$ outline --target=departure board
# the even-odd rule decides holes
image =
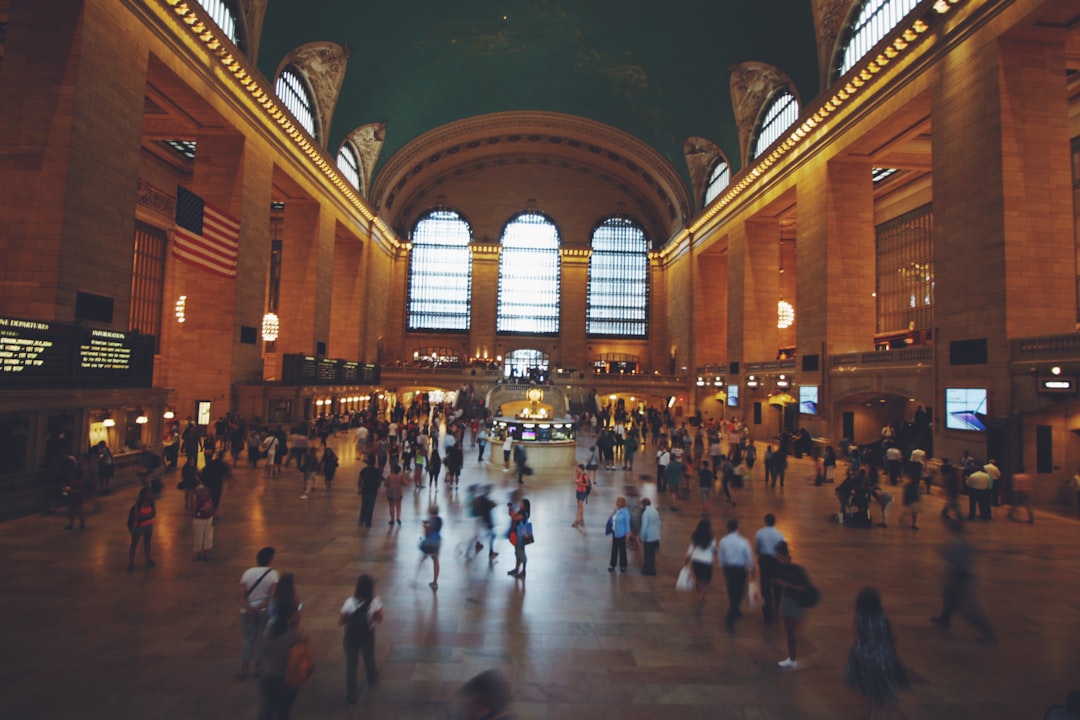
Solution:
[[[152,337],[139,334],[88,328],[79,325],[0,317],[0,386],[11,388],[152,387],[154,342]]]
[[[282,385],[378,385],[381,374],[379,367],[373,364],[365,364],[339,359],[318,358],[299,354],[284,354],[282,360]]]

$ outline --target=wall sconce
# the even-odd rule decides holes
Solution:
[[[268,312],[263,316],[261,327],[262,335],[265,342],[274,342],[278,339],[280,331],[280,320],[277,314],[272,312]]]
[[[147,416],[140,412],[140,413],[135,420],[136,424],[142,425],[147,424],[149,420]]]
[[[110,417],[106,417],[103,421],[103,426],[107,428],[115,427],[116,423],[114,419]]]
[[[163,418],[167,420],[172,420],[175,416],[175,412],[171,409],[167,409],[163,414]]]
[[[176,302],[175,309],[175,316],[178,323],[184,323],[186,319],[186,305],[187,295],[180,295]]]
[[[782,373],[778,378],[776,382],[776,387],[779,389],[789,389],[791,386],[791,380]]]
[[[747,384],[746,382],[748,388],[759,388],[760,383],[755,375],[750,375],[747,379]]]
[[[705,381],[703,377],[699,376],[697,379],[696,384],[699,387],[704,387],[705,385]]]
[[[719,376],[715,376],[713,380],[713,385],[717,387],[722,387],[725,383],[725,378]]]

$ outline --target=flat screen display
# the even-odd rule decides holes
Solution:
[[[810,415],[818,415],[818,401],[819,403],[818,393],[819,389],[817,385],[803,385],[799,387],[799,410],[801,414]]]
[[[983,388],[946,388],[945,393],[945,425],[947,429],[974,431],[986,431],[987,403],[987,390]]]
[[[727,387],[727,407],[739,407],[739,385],[729,385]]]

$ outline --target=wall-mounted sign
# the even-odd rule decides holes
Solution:
[[[348,384],[375,385],[379,384],[381,375],[379,366],[372,364],[365,364],[339,359],[318,358],[301,354],[285,354],[283,358],[282,377],[282,384],[291,386],[300,385],[329,385]]]
[[[0,317],[0,387],[37,388],[119,387],[152,387],[154,344],[153,337],[140,334],[88,328],[73,324],[42,322]]]
[[[1077,379],[1073,377],[1057,375],[1059,376],[1041,376],[1037,378],[1037,393],[1044,395],[1077,395]]]

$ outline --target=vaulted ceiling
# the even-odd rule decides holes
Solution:
[[[400,0],[375,4],[350,0],[268,0],[258,51],[258,66],[271,79],[283,58],[300,45],[327,40],[348,47],[349,57],[337,105],[325,138],[331,154],[354,128],[374,122],[385,122],[384,140],[369,198],[382,214],[398,215],[406,205],[415,205],[454,174],[501,160],[565,163],[567,169],[631,189],[628,202],[646,204],[661,233],[697,210],[682,142],[696,136],[720,146],[737,171],[741,152],[729,88],[731,64],[755,61],[774,65],[790,77],[804,103],[818,95],[819,74],[811,0],[672,0],[662,3],[628,0]],[[508,112],[486,130],[469,119]],[[590,140],[589,125],[615,128]]]

